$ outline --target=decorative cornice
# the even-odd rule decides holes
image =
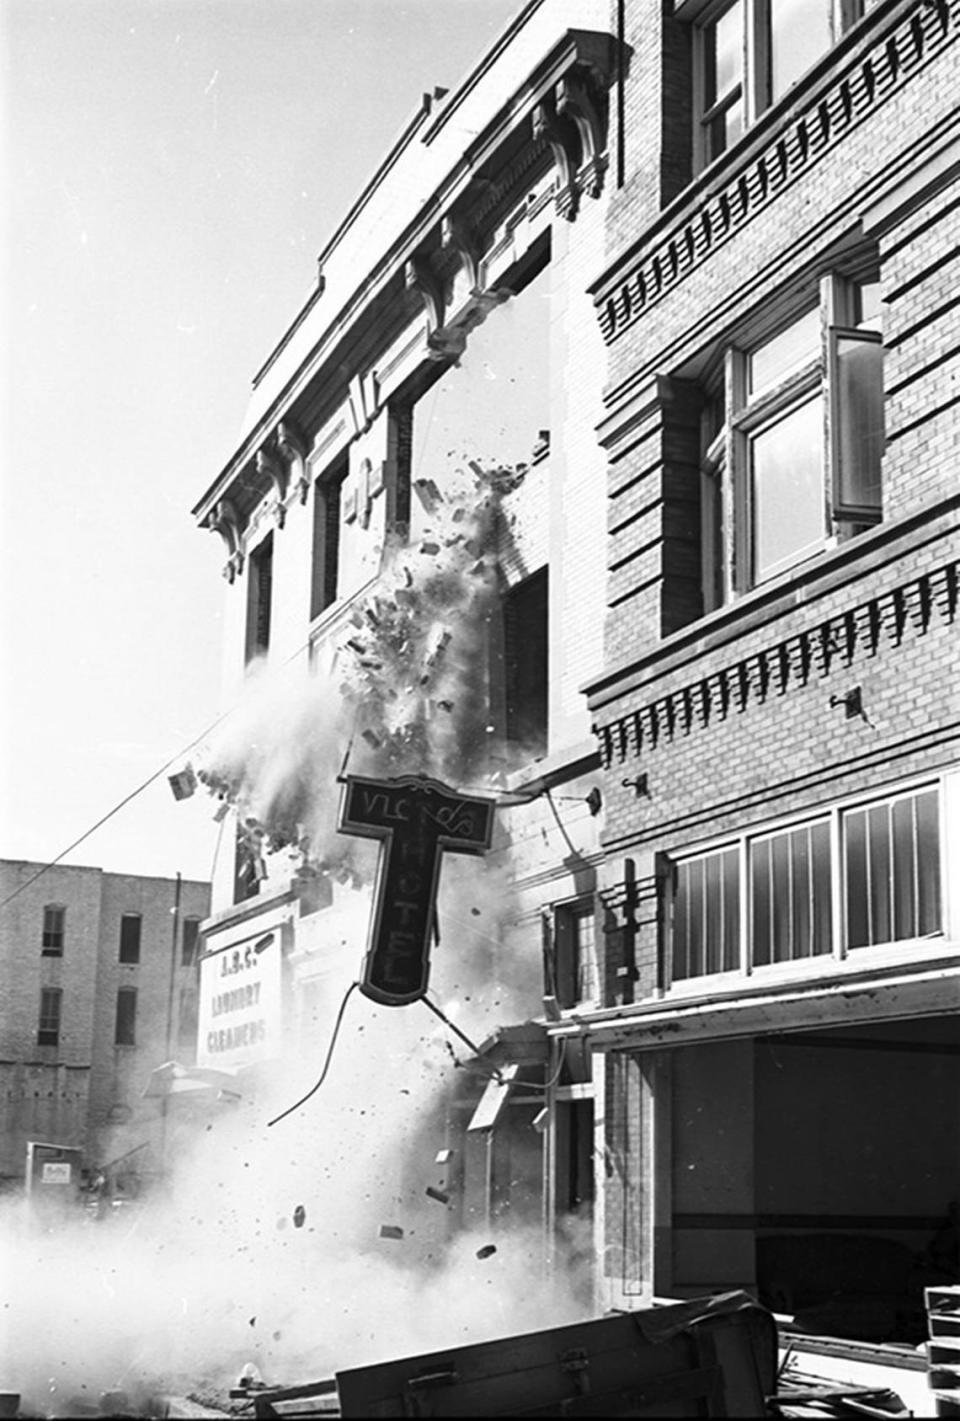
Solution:
[[[783,119],[759,150],[754,146],[717,191],[707,192],[698,204],[686,203],[679,217],[622,260],[592,288],[603,338],[609,345],[729,238],[832,149],[851,131],[957,38],[956,0],[921,0],[907,15],[900,11],[886,30],[879,32],[870,44],[856,48],[848,62],[833,73],[831,82]]]
[[[952,562],[882,593],[857,606],[713,672],[604,725],[595,727],[604,770],[690,734],[730,715],[807,684],[815,673],[825,679],[836,667],[849,668],[857,652],[875,655],[883,641],[897,648],[909,633],[926,634],[935,612],[949,625],[956,619],[960,584],[960,563]]]

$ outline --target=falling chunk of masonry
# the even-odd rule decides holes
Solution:
[[[293,1215],[293,1223],[296,1228],[301,1228],[305,1222],[306,1216],[304,1205],[300,1204],[296,1206]]]
[[[481,1260],[483,1260],[493,1255],[497,1250],[495,1245],[489,1244],[483,1246],[476,1251],[476,1257]]]
[[[431,1186],[427,1186],[425,1192],[428,1197],[444,1204],[448,1204],[450,1197],[449,1193]]]
[[[389,1239],[402,1240],[404,1236],[404,1231],[401,1227],[393,1225],[381,1224],[379,1231],[380,1238]]]

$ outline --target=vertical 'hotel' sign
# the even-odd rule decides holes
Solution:
[[[338,826],[341,832],[382,840],[373,916],[360,987],[363,994],[384,1005],[404,1005],[422,998],[428,988],[430,939],[433,929],[442,852],[482,854],[490,847],[495,804],[492,800],[461,795],[435,780],[414,776],[383,780],[346,776]]]

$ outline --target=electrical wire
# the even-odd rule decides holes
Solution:
[[[328,1073],[347,1003],[354,990],[359,987],[359,983],[354,980],[348,987],[341,1002],[329,1044],[325,1061],[320,1076],[308,1092],[299,1100],[268,1122],[268,1127],[274,1125],[304,1105],[320,1089]]]
[[[240,707],[242,700],[238,699],[215,719],[191,741],[170,758],[137,787],[131,791],[75,840],[52,859],[46,862],[30,877],[0,902],[0,911],[51,869],[61,863],[63,859],[148,788],[216,729]],[[311,643],[309,639],[281,662],[279,669],[288,665],[310,648]]]

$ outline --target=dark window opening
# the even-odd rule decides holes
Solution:
[[[347,471],[347,463],[344,458],[314,484],[313,562],[312,567],[310,616],[314,618],[336,602],[338,595],[342,508],[342,490]]]
[[[43,910],[42,949],[41,956],[62,956],[63,952],[65,933],[65,917],[66,909],[61,905],[50,904],[45,906]]]
[[[193,917],[187,917],[183,920],[181,944],[181,966],[190,966],[194,964],[197,953],[199,926],[200,919]]]
[[[506,739],[523,747],[532,755],[542,755],[547,749],[548,715],[548,570],[544,568],[509,590],[504,600],[504,636],[506,699]]]
[[[37,1042],[39,1046],[58,1046],[61,1022],[62,990],[57,988],[41,988]]]
[[[272,600],[273,560],[273,535],[269,534],[251,554],[248,561],[248,589],[246,659],[248,663],[258,656],[265,655],[269,648]]]
[[[137,990],[130,988],[119,988],[117,995],[115,1041],[115,1045],[127,1045],[131,1046],[135,1044],[136,1009],[137,1005]]]
[[[140,960],[141,932],[142,920],[140,914],[125,914],[121,916],[120,933],[119,962],[129,964],[137,964]]]

